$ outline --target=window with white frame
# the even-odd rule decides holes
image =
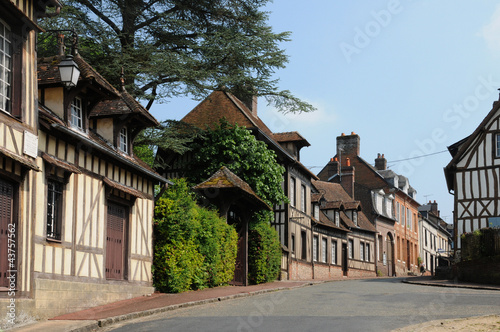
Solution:
[[[327,262],[327,240],[326,238],[322,238],[322,245],[321,249],[322,253],[321,260],[324,264],[325,263]]]
[[[306,212],[306,189],[305,185],[301,185],[301,204],[300,208],[302,212]]]
[[[404,226],[405,224],[405,208],[402,204],[400,207],[400,211],[401,225]]]
[[[396,204],[396,210],[395,208],[396,216],[396,220],[399,224],[400,220],[400,204],[398,201]]]
[[[334,221],[336,226],[338,227],[339,225],[339,220],[340,218],[339,211],[335,211],[335,221]]]
[[[62,216],[63,192],[63,183],[54,180],[48,179],[47,184],[47,215],[46,224],[47,238],[54,240],[61,240]]]
[[[318,236],[314,236],[313,239],[313,259],[314,261],[318,261]]]
[[[409,230],[412,226],[412,222],[411,219],[412,215],[411,210],[408,208],[406,209],[407,213],[407,227]]]
[[[362,241],[360,244],[360,260],[363,261],[364,259],[365,245]]]
[[[296,203],[295,198],[296,186],[296,182],[295,178],[291,177],[290,180],[290,186],[289,190],[290,200],[290,205],[293,207],[295,207]]]
[[[331,264],[337,264],[337,241],[332,238],[331,241]]]
[[[122,152],[127,153],[128,153],[128,132],[126,127],[124,127],[120,130],[119,139],[119,148]]]
[[[356,226],[358,226],[358,216],[357,211],[354,210],[352,214],[353,218],[353,221]]]
[[[12,43],[12,34],[10,28],[4,21],[0,20],[0,110],[10,113],[12,112],[12,58],[13,54]]]
[[[319,220],[319,217],[320,209],[318,204],[314,204],[314,218],[317,220]]]
[[[496,146],[495,152],[495,156],[496,158],[500,158],[500,133],[499,133],[495,135],[496,137],[496,142],[495,146]]]
[[[71,105],[71,126],[72,126],[79,129],[83,129],[83,116],[82,99],[79,97],[75,97],[72,102]]]

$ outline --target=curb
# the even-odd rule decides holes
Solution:
[[[317,284],[318,283],[306,283],[302,285],[259,290],[246,293],[242,293],[194,301],[152,309],[106,318],[100,319],[95,322],[84,327],[77,328],[67,332],[91,332],[103,327],[109,326],[115,323],[142,317],[150,316],[156,314],[183,308],[223,301],[233,299],[253,296],[268,293],[305,287]]]
[[[414,281],[406,279],[401,281],[404,283],[420,285],[436,287],[440,287],[459,288],[473,289],[480,290],[489,290],[500,291],[500,288],[492,287],[488,286],[476,285],[452,284],[436,283],[428,282]]]

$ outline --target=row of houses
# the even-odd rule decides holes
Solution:
[[[303,165],[300,158],[300,150],[311,145],[299,132],[273,133],[258,116],[256,97],[245,101],[226,91],[215,91],[183,118],[183,122],[201,129],[215,128],[223,117],[230,124],[246,127],[257,139],[266,143],[269,148],[276,152],[278,162],[284,166],[283,189],[289,199],[289,203],[274,206],[275,219],[272,225],[277,230],[282,246],[281,278],[293,280],[322,279],[384,275],[393,276],[420,273],[420,257],[429,271],[434,272],[436,258],[441,255],[449,255],[451,238],[439,215],[436,203],[421,205],[415,200],[416,190],[410,186],[408,179],[387,168],[387,161],[384,155],[378,155],[373,166],[360,156],[360,136],[354,133],[337,137],[336,147],[331,149],[336,152],[320,172],[316,175]],[[179,155],[162,151],[161,156],[167,165],[160,173],[167,179],[184,176],[184,167],[190,158],[189,154]],[[442,239],[431,246],[423,246],[422,233],[429,238],[435,235]],[[432,228],[432,235],[426,231]]]
[[[152,293],[152,223],[155,185],[166,186],[169,178],[182,176],[182,162],[188,157],[176,155],[163,156],[170,166],[157,172],[133,155],[132,142],[141,129],[159,124],[123,87],[117,90],[76,53],[72,57],[62,54],[37,60],[35,46],[38,27],[36,18],[44,15],[47,7],[62,7],[58,0],[16,2],[0,0],[0,316],[21,314],[47,317],[121,299]],[[383,275],[390,276],[418,273],[422,265],[432,273],[436,267],[437,257],[449,255],[452,242],[446,224],[440,217],[436,201],[421,205],[416,201],[416,191],[405,177],[389,169],[384,154],[377,155],[372,165],[360,156],[361,138],[355,133],[338,135],[329,160],[317,175],[301,163],[300,150],[311,145],[299,132],[273,133],[258,116],[256,99],[241,99],[226,91],[215,91],[181,120],[202,129],[215,127],[223,117],[230,123],[244,126],[276,153],[278,161],[284,167],[283,188],[290,202],[272,207],[275,217],[272,226],[276,229],[282,245],[281,279],[299,280]],[[460,249],[460,234],[483,227],[498,225],[498,183],[500,103],[496,103],[493,109],[472,135],[450,147],[453,159],[445,170],[449,188],[455,195],[454,249]],[[78,79],[72,84],[61,77],[60,68],[68,62],[78,69]],[[251,190],[237,180],[238,186]]]
[[[151,269],[152,263],[152,221],[154,209],[154,189],[156,185],[167,185],[168,181],[150,168],[133,154],[132,143],[136,135],[144,128],[157,125],[157,121],[122,88],[117,90],[76,53],[69,55],[61,54],[37,60],[35,46],[37,33],[41,31],[35,19],[44,15],[48,7],[53,7],[51,12],[57,12],[61,5],[58,0],[18,1],[0,0],[0,315],[2,323],[15,322],[32,317],[45,318],[114,301],[153,293]],[[73,81],[66,79],[61,70],[66,64],[76,75]]]

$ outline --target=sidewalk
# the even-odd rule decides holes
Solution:
[[[25,332],[45,331],[56,332],[83,332],[96,331],[100,328],[117,322],[151,315],[180,308],[237,298],[251,296],[276,291],[302,287],[326,281],[276,281],[270,283],[248,286],[227,286],[175,294],[169,294],[155,293],[150,296],[145,296],[117,302],[55,317],[47,321],[42,321],[12,329],[8,331]],[[494,290],[500,290],[500,285],[484,285],[443,280],[433,280],[432,277],[410,277],[404,280],[404,283],[443,287],[455,287]]]
[[[58,316],[46,321],[42,321],[31,324],[10,329],[7,331],[26,332],[44,331],[57,332],[85,332],[98,330],[101,327],[109,325],[119,321],[127,320],[185,307],[243,297],[256,295],[269,292],[307,286],[318,282],[316,281],[276,281],[270,283],[247,286],[227,286],[187,292],[176,294],[171,294],[155,293],[150,296],[139,297],[108,304],[77,312]]]
[[[473,289],[494,290],[500,290],[500,285],[477,284],[477,283],[464,282],[456,280],[441,280],[435,279],[431,276],[423,276],[419,277],[410,277],[402,281],[405,283],[416,284],[430,286],[444,287],[467,288]]]

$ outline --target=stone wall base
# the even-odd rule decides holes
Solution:
[[[37,320],[50,318],[67,313],[79,311],[101,305],[135,297],[152,294],[155,287],[125,282],[107,283],[97,283],[43,279],[39,278],[35,280],[35,288],[34,299],[16,299],[16,317],[30,317]],[[3,297],[0,301],[0,317],[5,317],[8,313],[8,306],[10,299]]]

